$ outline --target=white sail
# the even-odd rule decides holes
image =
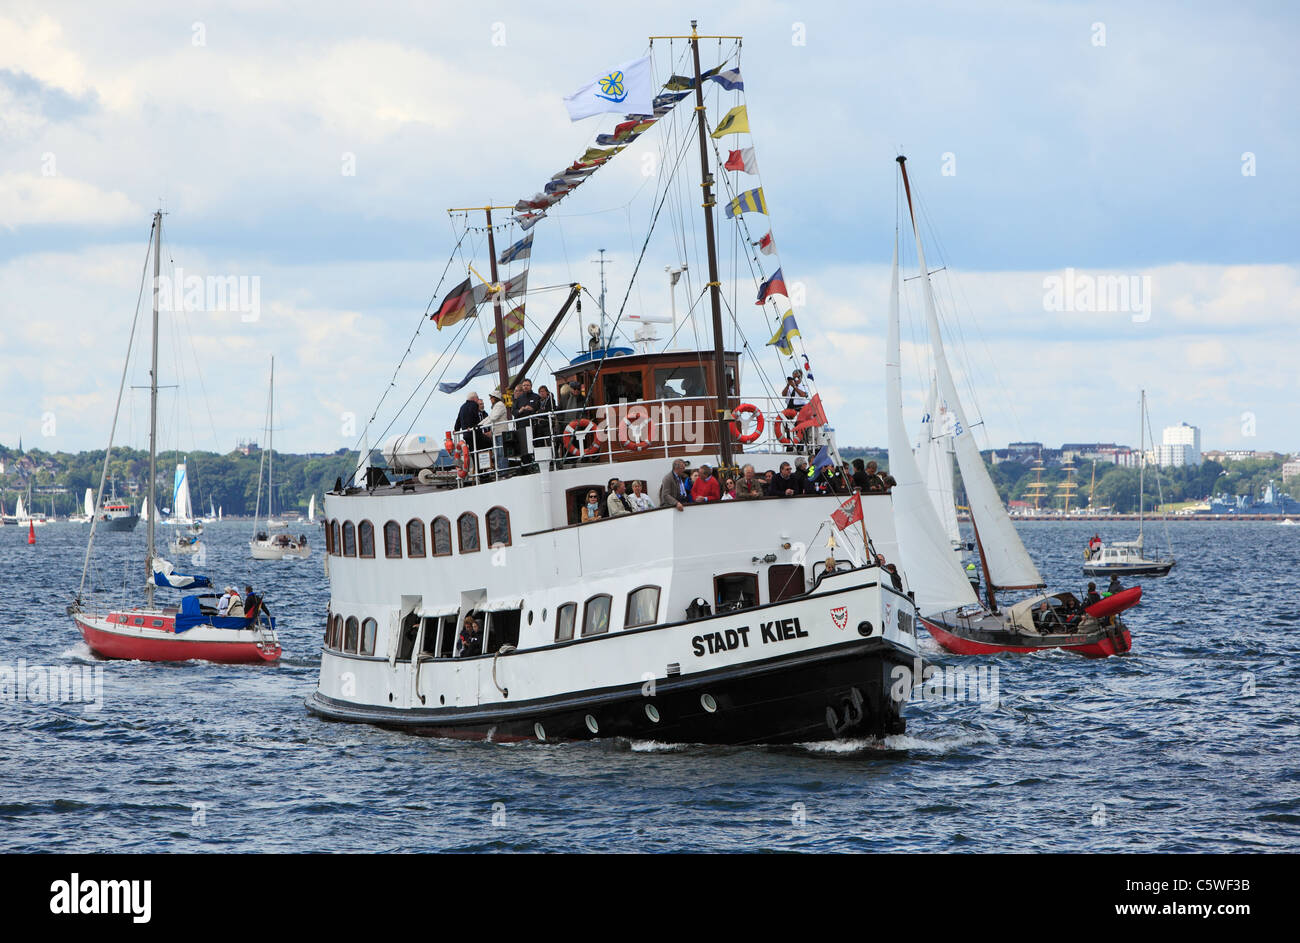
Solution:
[[[960,544],[961,540],[954,499],[953,451],[951,441],[951,414],[946,404],[938,395],[936,378],[932,378],[931,386],[923,419],[917,459],[938,517],[951,543],[955,546]]]
[[[176,466],[174,484],[173,505],[173,519],[180,523],[187,523],[193,518],[193,511],[186,469],[186,465],[183,461]]]
[[[909,587],[914,592],[918,612],[927,615],[977,604],[977,600],[936,514],[908,440],[902,409],[898,254],[896,237],[891,290],[886,361],[887,412],[889,447],[889,472],[896,482],[892,490],[899,551]]]
[[[29,517],[21,495],[18,495],[15,516],[20,521],[25,520]]]
[[[147,494],[142,501],[139,515],[141,519],[147,522],[150,518],[150,511]]]
[[[87,517],[94,517],[94,506],[92,489],[87,487],[84,497],[84,512]]]
[[[315,505],[315,497],[313,493],[310,499],[308,511],[308,523],[314,523]]]
[[[942,341],[934,297],[918,225],[913,216],[913,226],[917,249],[929,335],[937,378],[940,401],[945,403],[952,414],[952,440],[985,564],[985,578],[991,588],[1036,588],[1044,585],[1043,579],[1020,539],[987,470],[956,390]]]

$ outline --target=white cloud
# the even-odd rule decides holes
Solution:
[[[119,191],[104,191],[89,183],[61,176],[40,176],[28,173],[2,173],[0,177],[0,225],[10,230],[33,224],[99,226],[121,224],[143,216],[141,209]]]

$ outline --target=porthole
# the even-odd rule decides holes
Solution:
[[[528,613],[527,621],[530,626],[533,622],[534,614],[531,608]]]
[[[594,716],[588,713],[585,718],[585,723],[587,727],[592,734],[597,734],[599,731],[599,726]]]
[[[440,695],[440,705],[445,705],[445,695]]]
[[[541,616],[542,621],[545,622],[547,619],[547,610],[545,607],[542,611]]]
[[[546,733],[543,726],[540,722],[534,723],[534,730],[536,738],[540,741],[546,741]]]
[[[712,695],[706,693],[701,696],[700,701],[701,705],[707,712],[712,713],[717,712],[717,704]]]
[[[644,709],[647,717],[652,723],[659,723],[660,719],[660,714],[657,708],[651,704],[647,704]]]

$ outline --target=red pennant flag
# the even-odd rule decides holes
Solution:
[[[730,151],[729,156],[724,165],[724,169],[754,174],[758,173],[754,148],[750,147]]]
[[[821,402],[819,394],[814,394],[811,400],[798,411],[796,418],[795,432],[799,433],[810,427],[825,425],[828,421]]]
[[[855,492],[851,498],[841,504],[831,515],[832,520],[838,529],[844,530],[853,524],[863,520],[862,507],[859,494]]]

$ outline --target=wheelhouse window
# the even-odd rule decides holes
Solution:
[[[343,555],[349,557],[356,557],[356,536],[355,527],[353,523],[349,521],[344,523],[342,530]]]
[[[609,627],[612,597],[608,594],[601,594],[592,597],[587,600],[585,605],[582,632],[583,637],[608,633]]]
[[[423,522],[418,519],[412,519],[406,523],[407,545],[407,556],[414,558],[425,556],[425,543]]]
[[[474,552],[480,550],[478,520],[477,515],[471,512],[466,512],[458,518],[459,553]]]
[[[659,586],[643,586],[630,592],[628,596],[624,628],[631,628],[652,625],[658,621],[658,613],[660,590]]]
[[[616,405],[622,401],[637,402],[645,399],[644,392],[643,379],[640,370],[611,373],[607,373],[603,376],[604,396],[603,402],[607,404]]]
[[[358,526],[359,556],[365,558],[373,558],[375,554],[374,537],[374,529],[372,523],[367,520],[363,520]]]
[[[438,516],[431,523],[431,530],[433,546],[433,556],[446,556],[452,554],[451,526],[449,521],[446,517]]]
[[[505,508],[498,506],[492,508],[487,512],[486,519],[489,547],[506,546],[511,545],[510,518],[509,513]]]
[[[384,526],[384,534],[385,554],[387,558],[402,558],[402,543],[401,526],[395,521],[388,521]]]
[[[359,630],[359,620],[355,617],[348,617],[345,626],[344,652],[354,654],[358,652]]]
[[[758,578],[756,574],[748,573],[732,573],[714,576],[715,592],[715,612],[720,613],[751,608],[758,605]]]
[[[556,621],[555,642],[573,640],[578,607],[576,602],[569,602],[558,607],[556,611]]]
[[[708,396],[705,367],[697,365],[683,365],[674,367],[658,368],[654,371],[655,399],[665,399],[691,397],[703,397]]]
[[[360,654],[365,655],[374,655],[377,630],[377,623],[375,619],[371,618],[367,618],[362,622],[361,629]]]

